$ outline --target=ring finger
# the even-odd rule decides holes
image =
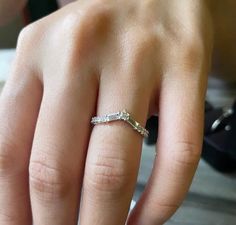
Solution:
[[[141,152],[142,142],[142,136],[137,132],[133,130],[131,126],[123,121],[114,121],[109,123],[96,125],[93,129],[91,134],[85,168],[84,184],[80,217],[80,224],[94,224],[98,225],[115,224],[119,225],[125,223],[136,182]],[[102,115],[119,111],[126,109],[134,119],[144,126],[148,115],[149,99],[149,91],[145,90],[146,85],[136,79],[134,83],[127,77],[123,78],[119,75],[119,81],[106,75],[106,80],[102,75],[100,86],[99,94],[98,98],[97,115]],[[93,211],[93,216],[90,215]]]

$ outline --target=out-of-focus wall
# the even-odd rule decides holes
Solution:
[[[0,27],[0,48],[14,48],[16,47],[16,43],[18,35],[23,26],[22,20],[23,19],[19,16],[12,21],[8,24],[2,27]]]
[[[58,0],[58,2],[59,6],[63,6],[71,2],[76,1],[74,0]]]

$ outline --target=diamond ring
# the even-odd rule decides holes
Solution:
[[[135,130],[139,133],[145,137],[148,137],[149,134],[148,130],[147,130],[143,127],[136,121],[132,118],[130,114],[124,109],[124,110],[114,113],[112,113],[101,116],[92,117],[91,123],[95,125],[100,123],[104,123],[113,121],[122,120],[130,124],[133,128]]]

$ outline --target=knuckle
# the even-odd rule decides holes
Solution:
[[[36,40],[38,40],[34,38],[37,30],[38,29],[38,25],[37,27],[36,23],[31,23],[33,24],[28,25],[21,30],[19,34],[17,42],[17,46],[20,46],[24,44],[24,43],[31,42]]]
[[[181,141],[183,142],[179,142],[175,143],[176,149],[174,152],[173,157],[174,162],[175,162],[178,164],[185,166],[191,166],[189,167],[195,166],[198,162],[200,158],[201,154],[201,147],[196,144],[192,143],[193,142]]]
[[[150,200],[146,207],[149,212],[154,212],[158,210],[162,213],[155,214],[154,218],[155,217],[157,221],[162,222],[161,224],[165,223],[172,214],[180,207],[181,203],[171,203],[174,201],[168,201],[164,199],[157,199],[154,198]]]
[[[108,11],[106,10],[109,9],[110,9],[111,5],[112,7],[111,1],[107,0],[94,0],[94,1],[88,4],[88,8],[92,10],[90,13],[91,13],[91,12],[95,14],[93,15],[97,15],[100,14],[100,15]],[[91,10],[86,11],[88,12]]]
[[[29,215],[28,214],[24,214],[24,215],[19,213],[12,210],[11,205],[7,204],[7,206],[5,203],[4,207],[1,207],[0,214],[0,223],[6,225],[24,224],[28,224],[29,219]]]
[[[98,157],[95,162],[89,163],[89,165],[86,171],[85,172],[85,186],[94,190],[105,192],[117,193],[118,194],[122,193],[130,184],[130,177],[127,166],[127,162],[123,159],[120,159],[116,157],[101,156],[103,157]]]
[[[155,200],[155,198],[150,201],[149,204],[150,209],[162,209],[162,211],[165,215],[165,211],[166,212],[170,213],[170,211],[175,211],[181,204],[181,202],[177,203],[173,203],[173,201],[169,201],[160,197],[161,198],[156,198]]]
[[[31,30],[27,27],[29,26],[25,27],[20,31],[20,32],[18,36],[17,44],[18,43],[17,45],[22,44],[20,43],[24,42],[24,40],[28,38],[30,32],[28,31]]]
[[[56,31],[58,35],[51,35],[56,40],[53,40],[53,46],[61,47],[61,42],[63,42],[63,48],[66,49],[66,57],[70,58],[69,65],[73,66],[78,64],[78,61],[87,61],[86,59],[94,57],[94,52],[100,47],[102,42],[106,39],[108,32],[110,20],[110,17],[107,9],[104,9],[104,7],[94,7],[94,4],[84,9],[84,12],[80,14],[72,12],[63,18],[62,24],[58,26]]]
[[[203,41],[200,40],[196,38],[188,38],[184,37],[181,43],[176,43],[172,46],[174,46],[174,55],[173,53],[175,64],[174,62],[174,66],[176,66],[181,70],[188,73],[189,72],[191,73],[195,71],[200,71],[203,65],[205,56],[205,51]]]
[[[183,46],[181,46],[184,51],[185,55],[186,55],[185,59],[190,58],[191,60],[193,59],[197,59],[202,57],[202,54],[204,50],[203,43],[200,39],[194,38],[186,39],[185,37],[184,41]]]
[[[20,224],[21,221],[19,220],[20,219],[11,214],[8,214],[4,212],[0,212],[0,220],[3,224],[4,221],[4,224],[18,224],[16,223]]]
[[[98,2],[94,2],[90,5],[89,5],[85,13],[83,14],[80,26],[80,30],[82,34],[85,30],[86,35],[83,37],[89,37],[98,39],[104,37],[108,32],[109,25],[111,21],[111,18],[112,12],[110,8],[107,4]]]
[[[51,200],[60,199],[67,195],[67,194],[71,187],[71,183],[72,181],[70,173],[66,174],[66,170],[64,170],[58,166],[57,167],[49,166],[47,162],[43,162],[42,160],[38,160],[38,161],[35,160],[30,162],[29,171],[29,177],[30,183],[32,190],[34,193],[39,199],[51,201]]]
[[[35,22],[23,28],[20,33],[17,40],[16,51],[16,65],[21,66],[22,68],[26,67],[26,65],[31,67],[32,65],[33,59],[37,56],[36,51],[42,46],[40,46],[42,34],[43,33],[40,25],[36,22]],[[34,47],[37,46],[37,48]]]
[[[157,47],[157,45],[159,41],[157,36],[148,32],[145,34],[138,35],[140,34],[135,34],[136,37],[138,37],[137,43],[135,43],[135,46],[137,46],[136,50],[136,54],[138,57],[142,57],[144,56],[148,57],[149,56],[151,52],[155,52]],[[134,38],[135,40],[135,37]]]
[[[176,204],[172,203],[171,205],[171,203],[164,200],[161,201],[160,199],[159,201],[157,200],[155,201],[154,199],[153,206],[152,208],[160,208],[167,209],[169,212],[169,210],[173,210],[173,211],[177,209],[180,205],[181,204]]]
[[[64,35],[68,33],[69,33],[70,36],[71,32],[76,32],[77,29],[79,25],[79,22],[80,18],[79,14],[78,14],[74,12],[71,12],[67,14],[62,18],[62,23],[61,21],[59,28],[58,26],[59,31],[63,32]]]
[[[110,0],[94,0],[95,5],[96,4],[103,5],[103,6],[108,4],[111,3]]]
[[[196,53],[194,54],[199,55],[204,49],[204,42],[203,38],[196,34],[185,34],[181,36],[180,40],[176,43],[179,47],[180,48],[184,49],[186,51]]]
[[[5,175],[10,173],[9,172],[13,169],[13,154],[9,152],[12,152],[12,147],[9,145],[5,143],[1,143],[0,146],[1,151],[0,154],[0,172],[1,176],[5,174]]]
[[[5,140],[4,141],[2,137],[0,137],[0,177],[12,175],[16,173],[19,173],[25,167],[21,160],[19,160],[19,155],[16,153],[19,152],[20,147],[15,144],[12,142]]]
[[[140,72],[137,71],[143,71],[144,67],[148,67],[152,68],[156,67],[156,62],[153,61],[155,60],[149,60],[151,59],[155,59],[157,56],[159,41],[159,39],[157,35],[150,32],[151,31],[146,31],[142,32],[134,30],[132,30],[128,33],[126,37],[127,41],[125,41],[124,46],[122,46],[124,53],[123,53],[126,57],[123,58],[124,62],[124,65],[130,67],[126,69],[131,70],[132,70],[130,74],[132,76],[137,76],[136,78],[140,77]],[[147,70],[145,70],[145,77],[147,74]],[[127,58],[129,59],[127,64]],[[148,59],[146,60],[143,59]],[[149,79],[151,78],[146,78]]]
[[[86,39],[86,31],[81,31],[81,19],[80,19],[78,14],[72,12],[63,17],[63,21],[57,27],[55,33],[58,35],[52,35],[51,38],[52,48],[53,46],[56,51],[61,48],[62,42],[63,44],[63,51],[65,51],[66,52],[65,57],[67,57],[71,60],[73,61],[73,58],[76,58],[76,62],[80,61],[81,56],[85,55],[85,54],[88,49],[86,44],[89,40]],[[68,63],[68,61],[65,62]]]

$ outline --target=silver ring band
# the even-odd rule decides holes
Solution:
[[[107,114],[103,116],[100,116],[92,117],[91,123],[95,125],[100,123],[104,123],[113,121],[122,120],[130,124],[133,128],[135,130],[139,133],[145,137],[148,137],[149,133],[148,130],[147,130],[143,127],[136,121],[132,118],[130,114],[124,109],[124,110],[114,113]]]

